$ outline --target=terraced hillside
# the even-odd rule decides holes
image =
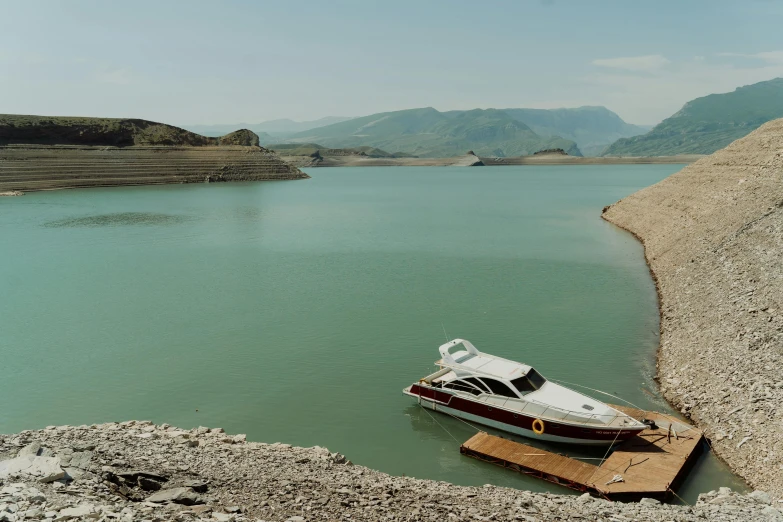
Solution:
[[[0,193],[6,192],[110,186],[204,182],[300,179],[309,177],[297,168],[282,161],[273,152],[258,146],[258,136],[246,129],[217,138],[208,138],[173,126],[142,120],[0,115]]]
[[[17,190],[22,191],[109,186],[230,181],[250,181],[292,179],[301,179],[309,177],[297,168],[287,164],[265,149],[258,147],[236,146],[206,147],[177,147],[155,146],[109,147],[10,145],[0,148],[0,192]]]

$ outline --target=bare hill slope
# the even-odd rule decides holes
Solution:
[[[647,258],[658,285],[661,302],[661,348],[659,354],[659,375],[663,392],[670,401],[706,429],[717,453],[751,484],[783,497],[783,338],[783,195],[783,118],[766,123],[756,131],[658,183],[640,191],[605,209],[604,217],[638,236],[644,244]]]
[[[299,169],[285,163],[270,151],[259,147],[259,137],[245,128],[218,138],[202,136],[173,126],[144,120],[10,115],[0,115],[0,192],[86,187],[216,181],[242,181],[308,178]]]

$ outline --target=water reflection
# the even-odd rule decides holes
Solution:
[[[101,214],[78,217],[73,217],[46,222],[43,226],[50,228],[73,227],[95,227],[118,226],[162,226],[178,224],[189,220],[188,216],[148,212],[123,212],[119,213]]]

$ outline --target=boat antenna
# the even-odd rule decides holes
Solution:
[[[446,332],[445,327],[442,321],[441,324],[444,334],[444,336],[447,342],[449,341],[449,338]]]

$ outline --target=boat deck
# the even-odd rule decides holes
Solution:
[[[700,450],[703,434],[696,428],[664,414],[611,405],[615,408],[637,419],[646,418],[654,420],[658,429],[648,429],[621,444],[599,466],[543,450],[482,432],[475,435],[460,447],[461,453],[577,490],[614,500],[628,500],[646,497],[661,499],[668,498],[673,489],[677,487]],[[612,482],[616,475],[622,476],[622,482]]]
[[[511,398],[499,395],[486,394],[475,396],[467,396],[470,400],[483,402],[490,405],[520,413],[531,415],[541,418],[545,421],[564,422],[594,427],[599,425],[611,428],[621,428],[626,426],[626,417],[621,414],[625,411],[619,409],[620,413],[606,414],[593,414],[583,411],[573,411],[519,398]],[[451,370],[445,373],[439,371],[432,375],[439,375],[431,380],[431,384],[438,384],[455,376]],[[442,360],[437,360],[436,365],[442,364]]]

